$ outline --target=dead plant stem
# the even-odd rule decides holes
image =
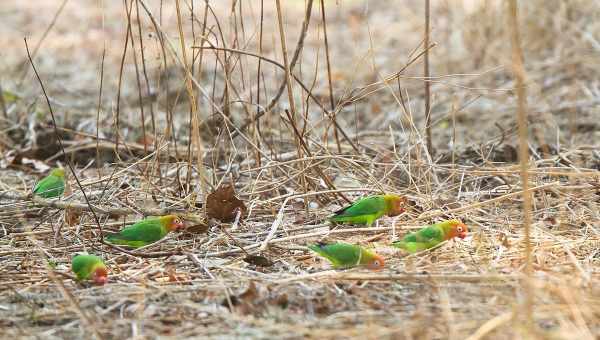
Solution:
[[[532,249],[530,237],[531,222],[532,196],[529,190],[529,174],[528,170],[529,156],[526,92],[525,83],[525,73],[519,26],[517,0],[509,0],[509,21],[511,45],[512,45],[512,69],[516,82],[516,86],[518,105],[517,112],[519,139],[519,159],[521,174],[521,185],[523,189],[523,224],[525,249],[524,254],[526,266],[525,267],[526,278],[524,282],[525,295],[524,308],[525,326],[529,336],[534,336],[534,294],[532,282]]]

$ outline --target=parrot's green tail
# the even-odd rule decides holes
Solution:
[[[123,245],[128,246],[134,248],[139,248],[146,245],[147,243],[148,242],[141,241],[137,241],[125,240],[118,237],[118,235],[109,235],[104,238],[108,241],[107,242],[118,245]]]
[[[338,223],[342,222],[349,221],[349,219],[348,217],[344,217],[336,216],[335,215],[327,218],[328,221],[334,223]]]
[[[402,249],[412,254],[413,253],[427,249],[427,247],[425,244],[417,242],[412,242],[398,241],[392,243],[392,246]]]
[[[369,226],[373,224],[373,222],[377,219],[376,215],[371,214],[371,215],[346,216],[332,216],[327,219],[333,224],[337,224],[350,223],[360,225],[365,225]]]
[[[315,244],[313,245],[309,245],[308,248],[312,250],[318,254],[324,256],[326,256],[326,254],[324,250],[321,248],[325,246],[325,244]]]
[[[326,248],[324,248],[328,245],[325,243],[319,243],[312,245],[308,246],[308,248],[330,261],[334,267],[338,266],[339,265],[339,261],[328,252]]]

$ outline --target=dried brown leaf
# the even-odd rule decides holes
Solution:
[[[247,255],[243,260],[244,262],[258,266],[263,267],[269,267],[273,265],[273,262],[267,258],[263,256],[257,255]]]
[[[511,244],[506,234],[501,234],[500,239],[501,242],[504,247],[508,249],[511,248]]]
[[[202,234],[206,233],[209,229],[209,225],[205,223],[201,223],[199,224],[195,224],[188,227],[185,230],[190,233],[197,234]]]
[[[229,295],[229,298],[225,298],[220,305],[230,308],[229,302],[231,302],[231,307],[237,312],[244,315],[254,314],[256,308],[255,303],[259,296],[258,290],[254,281],[250,281],[249,287],[245,291],[238,295]]]
[[[80,222],[81,212],[74,209],[67,208],[65,211],[64,219],[67,224],[68,225],[72,227],[76,225]]]
[[[217,219],[222,222],[231,222],[235,220],[237,212],[240,211],[242,217],[245,214],[247,209],[244,203],[235,196],[234,186],[228,185],[221,187],[212,193],[208,195],[206,202],[206,212],[208,217]]]

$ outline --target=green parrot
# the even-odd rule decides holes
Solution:
[[[379,255],[362,247],[361,246],[337,242],[339,243],[318,243],[307,247],[330,261],[333,267],[341,269],[357,266],[365,266],[370,269],[380,269],[384,267],[384,259]]]
[[[405,202],[405,198],[394,194],[387,194],[385,195],[375,195],[360,199],[349,206],[335,212],[333,216],[329,217],[329,221],[334,222],[347,222],[357,224],[364,224],[370,226],[383,215],[392,216],[396,216],[404,212],[403,205]]]
[[[87,254],[81,254],[75,256],[72,260],[72,270],[76,275],[78,280],[92,280],[94,283],[102,285],[108,281],[108,275],[106,266],[100,258],[96,256]]]
[[[404,238],[398,241],[392,243],[392,246],[403,249],[410,253],[414,253],[420,251],[432,248],[444,241],[457,237],[464,239],[466,236],[468,231],[467,226],[460,221],[455,219],[452,219],[427,226],[417,231],[404,236]]]
[[[64,180],[65,172],[63,168],[57,168],[52,170],[48,176],[44,178],[36,184],[33,190],[33,194],[37,195],[44,198],[55,198],[61,196],[64,192],[65,184]]]
[[[177,216],[173,215],[167,215],[159,217],[153,217],[147,218],[121,230],[119,233],[107,236],[106,240],[111,243],[115,244],[128,246],[134,248],[138,248],[155,242],[163,238],[170,232],[180,229],[184,227],[182,220]]]

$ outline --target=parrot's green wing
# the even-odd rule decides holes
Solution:
[[[386,203],[383,196],[371,196],[359,200],[354,203],[353,204],[335,212],[335,217],[347,217],[370,214],[376,214],[385,211]]]
[[[159,219],[154,218],[141,221],[131,226],[125,228],[117,234],[107,236],[106,239],[111,243],[130,246],[130,247],[137,248],[144,246],[162,239],[167,233],[167,229],[161,223]]]
[[[342,243],[337,243],[333,244],[317,244],[309,246],[309,248],[330,261],[334,268],[344,268],[354,266],[359,263],[361,255],[361,251],[360,247],[353,245]]]
[[[91,275],[96,264],[103,262],[99,257],[92,255],[78,255],[73,258],[72,263],[72,270],[76,275],[78,280],[84,280],[89,279],[90,275]]]
[[[425,250],[430,248],[429,244],[421,242],[412,242],[399,241],[392,244],[395,247],[403,249],[408,252],[410,253],[414,253]]]
[[[440,242],[443,241],[443,237],[444,235],[443,231],[439,226],[435,225],[431,225],[426,227],[408,235],[403,238],[403,241],[408,242],[427,242],[436,241]]]
[[[357,201],[351,205],[335,212],[334,216],[330,217],[330,221],[337,222],[348,222],[370,224],[375,220],[385,214],[387,205],[383,196],[379,195],[364,198]]]
[[[435,224],[426,227],[418,231],[408,234],[401,240],[391,244],[396,247],[401,248],[411,253],[428,249],[433,247],[437,245],[443,241],[444,234],[442,228]]]
[[[64,193],[64,186],[65,188],[64,178],[57,176],[50,175],[46,177],[36,184],[33,190],[33,193],[41,197],[46,198],[54,198],[60,196]]]

